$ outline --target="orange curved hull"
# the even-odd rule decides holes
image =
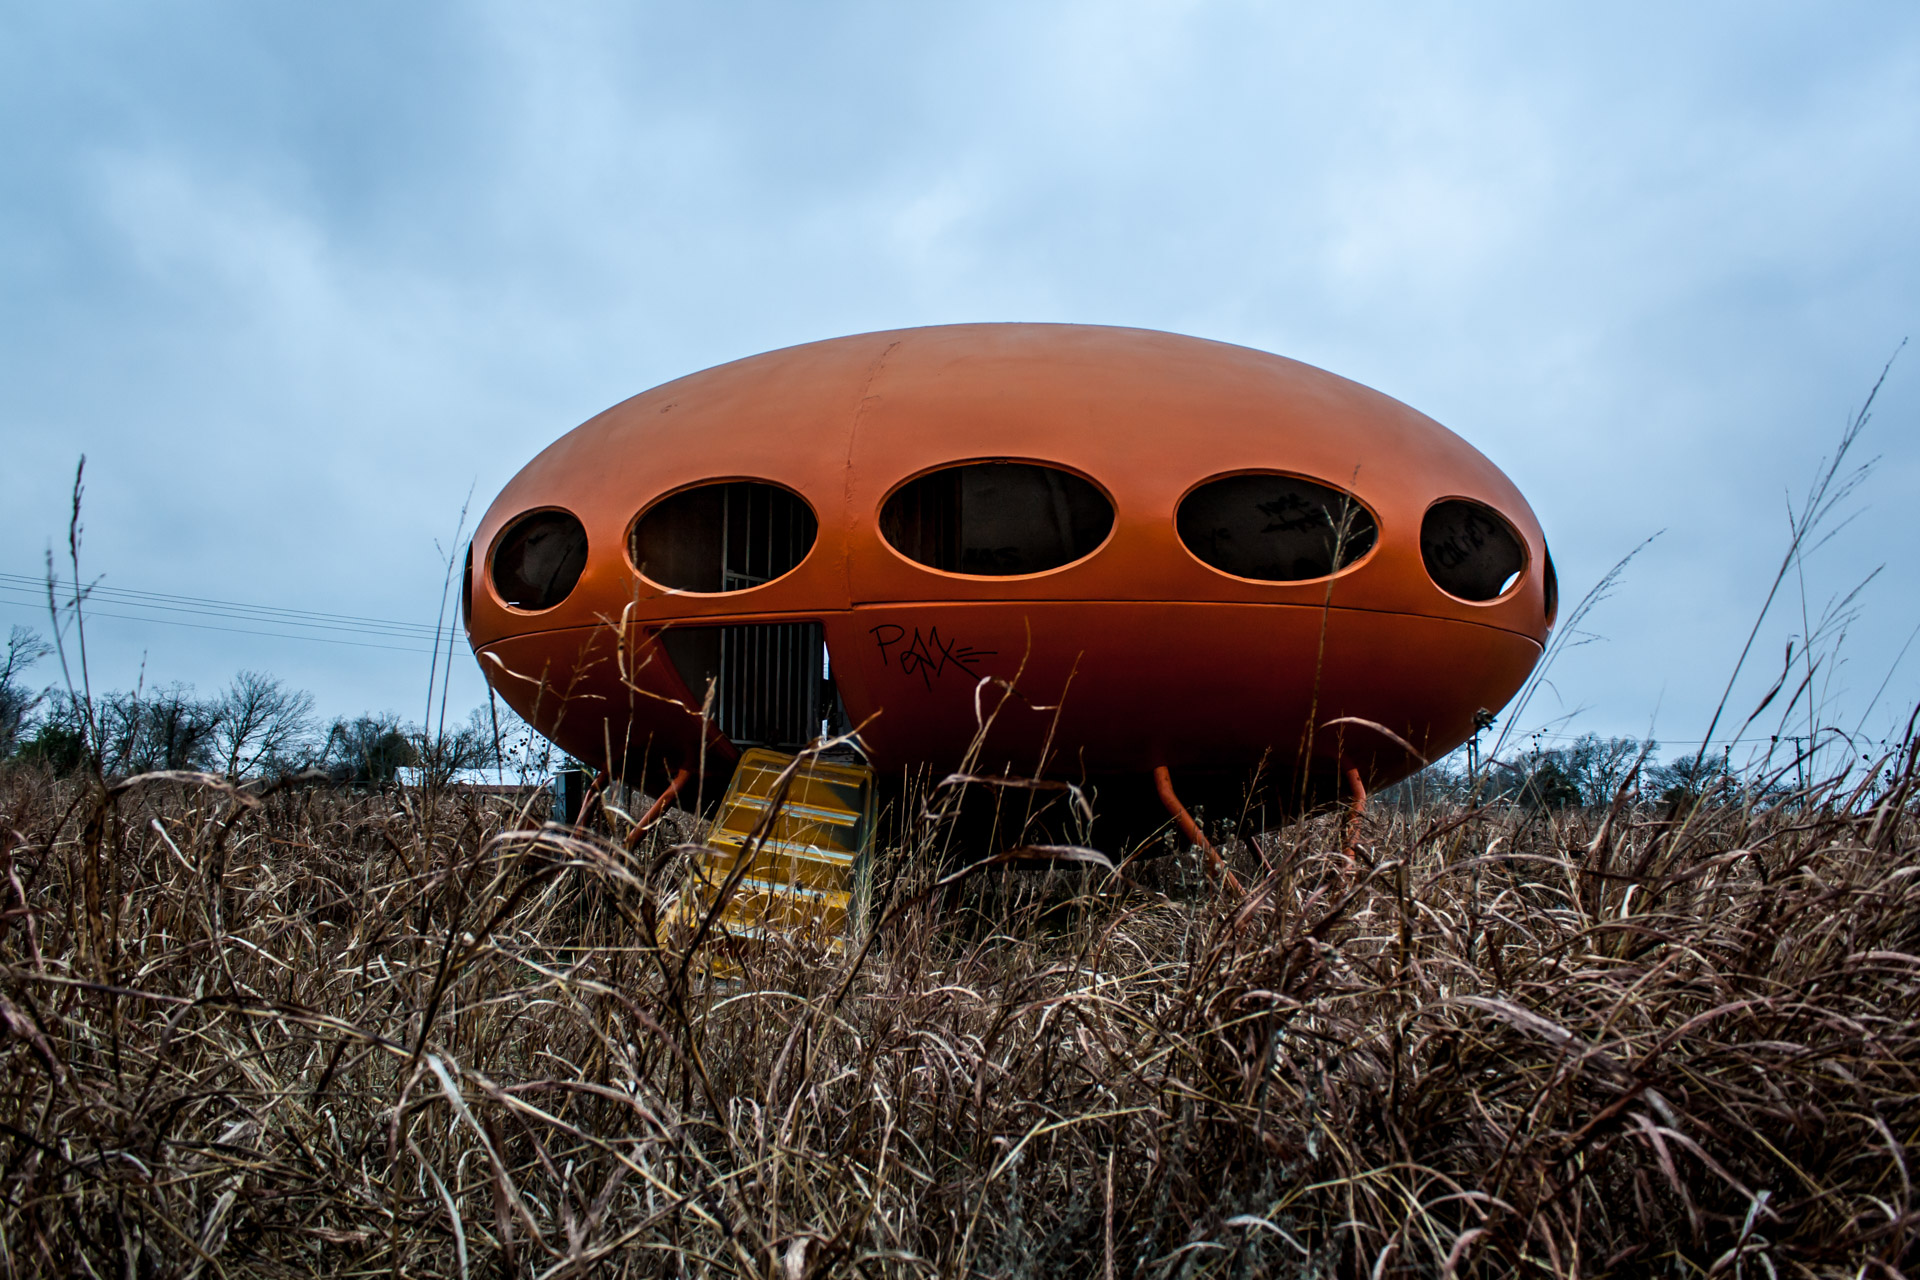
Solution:
[[[1380,733],[1338,719],[1374,721],[1433,758],[1467,738],[1477,711],[1501,708],[1533,669],[1551,624],[1550,566],[1538,521],[1512,483],[1470,445],[1402,403],[1324,371],[1251,349],[1149,331],[1056,325],[966,325],[862,335],[771,352],[666,383],[602,413],[539,454],[506,488],[479,524],[469,580],[468,634],[488,678],[507,702],[576,757],[636,770],[648,762],[690,763],[705,750],[719,769],[738,746],[698,714],[706,691],[685,646],[711,628],[784,621],[819,624],[839,699],[878,770],[953,767],[977,744],[979,765],[1071,777],[1143,773],[1165,764],[1178,775],[1291,777],[1345,760],[1376,786],[1409,774],[1420,762]],[[1303,579],[1273,580],[1223,571],[1193,533],[1224,476],[1256,497],[1277,485],[1345,494],[1368,531],[1330,553],[1343,567]],[[758,482],[788,516],[740,515],[728,529],[759,529],[774,519],[799,562],[770,581],[717,590],[673,590],[649,577],[675,553],[638,521],[661,500],[717,481]],[[932,472],[937,493],[993,494],[940,478],[971,463],[990,479],[1042,477],[1037,499],[1002,483],[1003,512],[980,506],[976,526],[1013,544],[983,562],[936,566],[930,534],[903,535],[902,493],[914,492],[913,530],[961,518],[905,487]],[[548,607],[513,607],[504,538],[526,512],[576,517],[586,544],[570,589]],[[1436,585],[1448,527],[1464,557],[1487,531],[1514,544],[1493,573],[1518,565],[1493,599],[1464,599]],[[1019,573],[1023,535],[1048,500],[1096,546],[1061,566]],[[1448,501],[1469,514],[1466,525],[1439,526]],[[1219,516],[1219,538],[1256,527]]]

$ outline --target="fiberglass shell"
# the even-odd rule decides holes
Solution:
[[[1355,765],[1374,786],[1408,775],[1420,761],[1361,720],[1384,727],[1431,758],[1455,747],[1516,692],[1539,658],[1554,611],[1551,564],[1537,519],[1508,477],[1458,436],[1397,400],[1316,367],[1243,347],[1147,330],[1070,325],[970,324],[864,334],[773,351],[674,380],[616,405],[560,438],[514,477],[478,525],[467,583],[469,637],[488,679],[507,702],[578,758],[627,768],[690,765],[703,751],[718,769],[741,748],[701,714],[708,676],[687,639],[753,623],[818,623],[843,713],[881,773],[962,763],[1071,777],[1139,773],[1165,764],[1179,777],[1293,777]]]

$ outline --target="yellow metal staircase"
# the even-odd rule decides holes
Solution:
[[[773,936],[807,940],[842,954],[847,950],[866,902],[867,855],[873,836],[876,797],[872,771],[863,764],[815,757],[803,759],[760,747],[743,753],[689,882],[669,920],[696,931],[728,884],[733,886],[708,936],[753,941]],[[781,779],[789,768],[794,772],[781,799]]]

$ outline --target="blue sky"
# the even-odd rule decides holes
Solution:
[[[1580,710],[1571,727],[1683,740],[1700,736],[1785,545],[1787,510],[1920,312],[1920,10],[1910,5],[1148,4],[791,5],[95,4],[0,5],[0,573],[34,575],[64,535],[73,464],[87,453],[85,569],[114,587],[432,624],[446,549],[469,488],[477,511],[535,451],[604,406],[682,373],[778,346],[862,330],[981,319],[1143,325],[1247,344],[1322,365],[1403,399],[1465,435],[1515,479],[1542,518],[1570,595],[1662,529],[1590,622],[1603,639],[1565,653],[1533,718]],[[1824,688],[1834,718],[1878,736],[1920,696],[1920,654],[1869,704],[1920,618],[1920,351],[1897,360],[1861,450],[1880,459],[1844,530],[1806,566],[1807,614],[1881,565]],[[328,713],[424,705],[427,655],[98,617],[88,636],[98,682],[184,679],[211,690],[240,667],[266,668],[314,691]],[[1736,721],[1772,680],[1787,636],[1806,629],[1797,578],[1764,633]],[[462,652],[454,703],[484,696]],[[40,620],[17,602],[0,622]]]

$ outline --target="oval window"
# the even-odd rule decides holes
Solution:
[[[1084,479],[1055,467],[1021,462],[977,462],[948,467],[910,481],[892,494],[881,508],[880,527],[885,540],[906,557],[935,570],[975,576],[1008,576],[1044,572],[1084,558],[1105,541],[1115,521],[1112,505],[1101,491]]]
[[[1558,591],[1557,576],[1549,549],[1544,554],[1545,622],[1550,629],[1556,621],[1559,600]]]
[[[740,591],[772,581],[788,573],[804,559],[816,540],[818,527],[814,513],[803,499],[786,489],[758,481],[729,481],[702,485],[670,495],[646,510],[634,525],[628,542],[632,566],[649,580],[675,590],[706,594]]]
[[[465,556],[461,597],[462,620],[464,625],[471,629],[472,602],[473,598],[473,567],[474,561],[473,546],[470,540]]]
[[[1241,577],[1266,581],[1299,581],[1324,577],[1361,559],[1376,543],[1379,531],[1374,517],[1355,497],[1341,490],[1299,477],[1274,474],[1241,474],[1210,481],[1191,492],[1179,505],[1176,521],[1179,538],[1194,555],[1213,568]]]
[[[580,521],[569,512],[551,509],[532,513],[514,522],[501,537],[491,557],[491,578],[495,590],[508,605],[521,610],[538,611],[555,607],[569,595],[580,577],[587,555],[587,535]]]
[[[1446,593],[1470,601],[1490,601],[1504,594],[1516,583],[1526,563],[1525,547],[1509,522],[1492,508],[1476,501],[1455,498],[1438,502],[1427,511],[1421,527],[1421,549],[1424,563],[1434,582]]]

